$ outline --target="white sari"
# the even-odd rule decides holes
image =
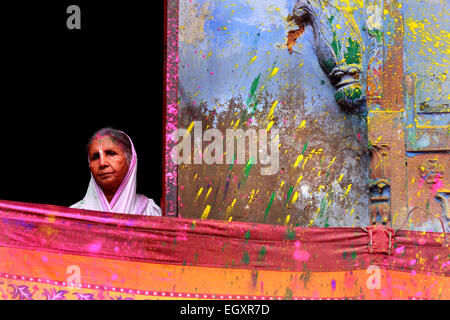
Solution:
[[[143,195],[136,193],[137,160],[137,156],[131,139],[127,136],[131,144],[132,150],[132,158],[126,175],[110,203],[107,200],[103,192],[96,182],[92,174],[86,195],[83,199],[70,207],[80,209],[120,213],[156,216],[161,216],[162,214],[160,207],[151,199]]]

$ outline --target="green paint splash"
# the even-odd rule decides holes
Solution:
[[[242,262],[246,265],[250,264],[249,263],[250,258],[248,252],[244,252],[243,255],[243,257]]]
[[[289,188],[285,202],[285,206],[287,204],[293,191],[294,186],[293,188],[293,186],[289,186],[291,187]]]
[[[286,232],[285,238],[289,240],[294,240],[296,233],[295,228],[291,228],[289,226]]]
[[[338,42],[336,35],[336,33],[333,29],[333,40],[331,44],[332,48],[338,58],[340,56],[341,48],[341,44],[339,40]]]
[[[254,99],[255,94],[260,78],[261,74],[257,74],[259,75],[253,80],[250,91],[249,95],[246,102],[246,107],[249,107]]]
[[[351,87],[351,86],[348,88],[343,88],[343,90],[340,90],[336,91],[335,96],[336,101],[338,102],[347,98],[351,99],[352,101],[356,99],[359,99],[363,94],[361,88],[357,87]]]
[[[320,205],[320,218],[324,217],[323,216],[323,212],[324,214],[326,204],[327,196],[323,198],[322,199]]]
[[[248,161],[244,169],[244,174],[245,180],[249,175],[249,173],[251,169],[254,162],[253,157],[252,155]]]
[[[250,237],[250,230],[248,230],[245,234],[244,236],[246,240],[245,239],[246,244],[247,242]]]
[[[304,146],[302,151],[302,155],[304,155],[305,152],[308,144],[308,141],[307,141]]]
[[[265,222],[269,211],[273,202],[275,195],[275,191],[273,192],[268,205],[265,211],[264,217],[263,221]]]
[[[345,60],[346,64],[359,64],[361,63],[361,59],[360,44],[359,45],[358,41],[355,41],[350,37],[349,36],[348,41],[349,45],[347,47],[347,51],[344,55]]]
[[[248,177],[254,163],[253,157],[250,157],[250,158],[247,163],[245,167],[241,178],[241,182],[240,184],[244,185]]]
[[[228,169],[228,173],[232,173],[231,172],[236,160],[236,154],[234,154],[232,163],[230,164]]]
[[[258,258],[259,260],[263,259],[266,254],[267,250],[265,246],[262,246],[259,252]]]
[[[283,299],[286,300],[292,300],[293,296],[293,294],[292,290],[288,287],[286,287],[286,289]]]
[[[382,43],[383,35],[383,31],[382,31],[378,29],[371,29],[373,30],[368,30],[369,35],[374,36],[376,39],[377,43]]]

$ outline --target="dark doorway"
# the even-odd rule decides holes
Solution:
[[[69,206],[84,197],[90,177],[85,150],[87,141],[94,131],[108,125],[126,132],[132,139],[138,154],[138,192],[154,199],[158,205],[162,194],[163,89],[163,62],[164,2],[120,1],[96,1],[46,1],[10,2],[2,5],[0,24],[2,39],[2,112],[0,130],[2,137],[0,199]],[[67,6],[77,4],[81,10],[81,30],[70,30],[66,28]]]

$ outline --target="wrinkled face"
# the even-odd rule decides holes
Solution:
[[[92,140],[88,150],[88,154],[90,162],[89,165],[94,178],[98,184],[105,193],[115,193],[126,175],[129,167],[125,154],[116,142],[108,136],[99,136]]]

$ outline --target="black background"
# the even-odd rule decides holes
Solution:
[[[1,153],[0,199],[68,206],[82,199],[86,192],[90,176],[85,149],[88,139],[96,130],[109,125],[127,133],[133,141],[138,155],[138,191],[153,199],[159,205],[162,192],[163,91],[164,5],[164,1],[105,1],[101,0],[79,1],[51,1],[13,1],[1,4],[0,12],[1,70],[1,114],[0,129]],[[81,10],[81,30],[69,30],[66,26],[66,21],[70,14],[66,13],[67,6],[77,4]]]

